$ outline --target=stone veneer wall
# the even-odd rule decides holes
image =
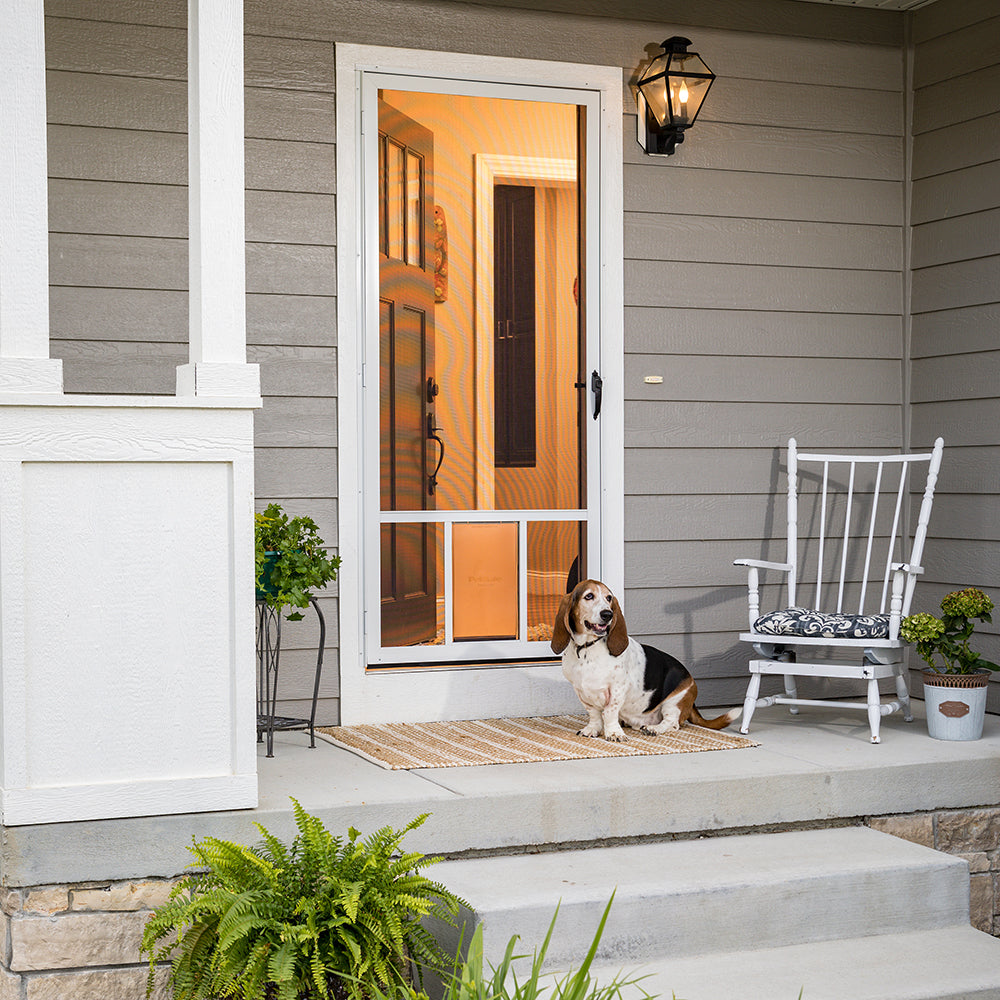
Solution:
[[[970,866],[970,915],[972,926],[1000,938],[1000,806],[981,807],[869,818],[867,825],[877,830],[966,859]]]
[[[174,883],[168,879],[65,886],[50,886],[2,890],[3,939],[0,972],[0,1000],[144,1000],[149,966],[143,963],[139,945],[144,926],[152,910],[165,902]],[[162,975],[152,1000],[168,1000]]]
[[[168,879],[94,884],[6,889],[2,895],[3,936],[0,970],[0,1000],[141,1000],[145,995],[147,969],[138,950],[142,928],[151,911],[165,901],[174,883]],[[968,860],[970,867],[970,918],[974,927],[1000,937],[1000,805],[987,807],[870,817],[859,820],[874,829]],[[167,1000],[169,995],[161,975],[153,1000]]]

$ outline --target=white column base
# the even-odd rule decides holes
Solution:
[[[0,565],[0,823],[11,826],[251,808],[257,805],[253,569],[253,401],[163,402],[99,396],[5,396],[0,407],[0,541],[4,550]]]
[[[181,396],[203,396],[252,398],[260,396],[260,387],[259,364],[195,362],[179,366],[176,370],[176,395]]]
[[[0,358],[0,393],[54,393],[61,394],[63,390],[63,372],[61,359],[37,358],[9,358]]]

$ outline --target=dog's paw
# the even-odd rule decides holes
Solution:
[[[625,743],[629,741],[628,736],[623,731],[619,730],[619,731],[606,734],[606,738],[608,741],[620,743]]]
[[[648,726],[643,725],[639,727],[639,732],[644,735],[651,736],[655,736],[659,734],[656,731],[656,730]]]
[[[601,735],[601,731],[588,725],[582,729],[578,731],[577,735],[592,738],[597,737]]]
[[[680,730],[680,724],[675,722],[664,721],[654,726],[643,727],[641,731],[647,735],[655,736],[659,736],[669,732],[675,732]]]

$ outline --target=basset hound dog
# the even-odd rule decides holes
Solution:
[[[562,655],[562,669],[587,711],[590,720],[578,734],[620,742],[628,740],[621,724],[655,736],[680,728],[686,722],[712,729],[722,729],[740,717],[743,708],[735,708],[715,719],[705,719],[696,708],[697,685],[688,670],[673,656],[629,637],[619,602],[605,584],[588,578],[574,587],[562,600],[554,626],[551,646],[554,652]]]

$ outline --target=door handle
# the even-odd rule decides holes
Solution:
[[[594,395],[594,409],[593,416],[596,421],[601,411],[603,389],[603,380],[596,369],[591,374],[591,389]]]
[[[436,441],[440,448],[438,459],[433,472],[428,476],[427,487],[428,495],[434,495],[437,484],[437,475],[443,462],[445,454],[445,445],[443,440],[437,433],[441,428],[434,426],[432,413],[427,413],[427,427],[426,436],[428,440]]]

